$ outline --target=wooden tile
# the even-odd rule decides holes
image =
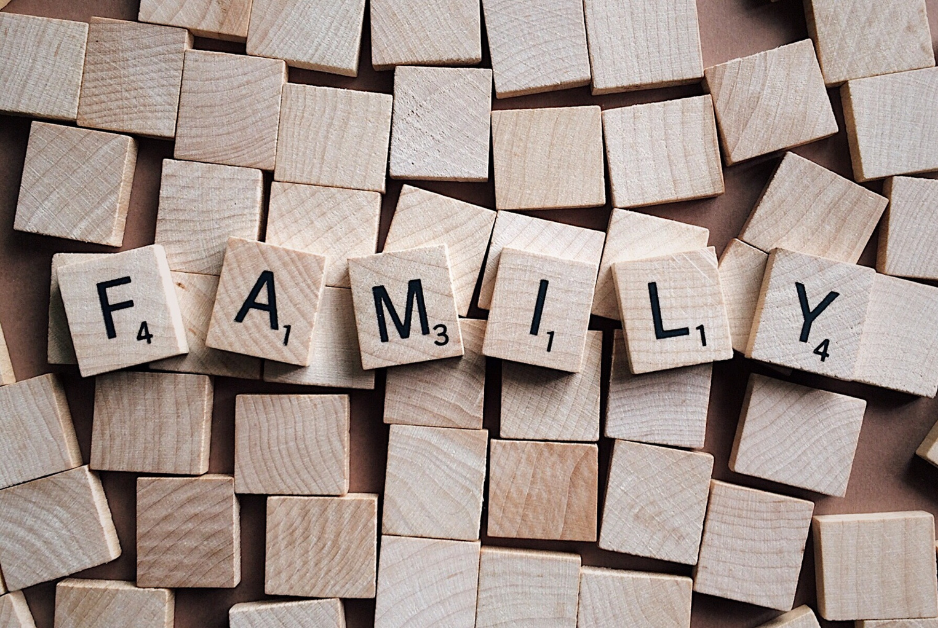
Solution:
[[[818,621],[812,609],[807,606],[802,606],[785,613],[773,620],[761,625],[759,628],[820,628]]]
[[[507,439],[595,442],[599,440],[602,337],[602,331],[588,331],[582,370],[578,373],[560,373],[551,369],[507,361],[502,363],[500,438]]]
[[[308,628],[346,628],[344,608],[340,599],[327,599],[325,600],[309,600],[278,602],[252,602],[235,604],[229,611],[230,628],[278,628],[284,626],[300,626]]]
[[[745,354],[768,259],[768,254],[737,239],[733,239],[728,244],[720,258],[718,267],[733,349]]]
[[[349,271],[363,368],[367,370],[383,367],[462,356],[464,352],[456,309],[446,244],[349,259]]]
[[[938,618],[927,618],[925,619],[908,619],[886,620],[867,620],[855,622],[855,628],[935,628],[938,624]]]
[[[459,316],[467,316],[496,218],[497,213],[488,209],[404,184],[390,225],[383,251],[388,252],[441,244],[447,244],[451,272]]]
[[[598,447],[594,444],[552,443],[543,442],[491,440],[487,535],[494,537],[595,542],[596,538],[598,479]]]
[[[713,480],[698,563],[694,575],[694,591],[784,611],[792,609],[814,503]]]
[[[251,9],[251,19],[246,44],[247,54],[285,60],[290,66],[353,77],[357,75],[359,61],[365,5],[365,0],[341,0],[337,2],[290,0],[254,0]]]
[[[16,379],[8,348],[2,328],[0,328],[0,386],[16,383]]]
[[[808,39],[705,69],[705,88],[712,94],[726,164],[730,165],[778,150],[791,148],[833,135],[838,129],[811,40]]]
[[[906,177],[895,177],[885,180],[884,192],[889,198],[889,204],[879,235],[876,268],[882,274],[921,279],[938,279],[938,253],[932,245],[938,236],[938,223],[932,219],[933,208],[938,206],[938,181],[929,179]]]
[[[67,318],[58,279],[58,268],[69,263],[106,257],[109,254],[63,253],[56,253],[52,256],[49,313],[49,322],[47,346],[47,360],[49,364],[77,364],[77,359],[68,326]]]
[[[582,567],[580,571],[580,586],[577,628],[615,628],[622,625],[638,628],[690,628],[691,614],[692,580],[688,577],[588,567]]]
[[[537,109],[500,110],[492,113],[493,156],[496,202],[497,209],[517,210],[526,209],[583,208],[600,206],[605,203],[605,191],[601,112],[598,106],[541,108]],[[493,0],[497,2],[513,3],[518,0]],[[545,59],[539,57],[539,66]]]
[[[938,423],[929,432],[923,441],[916,450],[916,454],[936,466],[938,466]]]
[[[0,491],[0,562],[7,588],[11,590],[21,590],[37,584],[64,577],[80,571],[112,561],[120,556],[121,548],[112,520],[106,497],[98,476],[84,466]]]
[[[377,494],[351,494],[343,497],[271,497],[267,499],[266,559],[265,592],[269,595],[285,595],[313,597],[373,598],[375,594],[377,547]]]
[[[137,585],[144,587],[189,588],[234,588],[241,582],[241,544],[239,504],[234,491],[234,478],[222,475],[208,475],[197,478],[137,478]]]
[[[284,61],[198,50],[186,51],[176,131],[174,158],[229,165],[274,170],[278,145],[277,139],[281,109],[281,91],[287,80],[287,69]]]
[[[33,617],[26,600],[25,595],[21,592],[12,592],[8,594],[0,596],[0,624],[7,628],[36,628]]]
[[[497,97],[502,98],[559,90],[588,85],[591,77],[583,6],[582,2],[570,0],[482,0]]]
[[[137,154],[137,141],[127,136],[39,122],[32,122],[17,205],[14,230],[118,247],[122,244]]]
[[[192,36],[184,29],[102,18],[91,17],[77,119],[80,126],[168,139],[174,138],[185,52],[192,46]]]
[[[252,0],[141,0],[138,16],[139,21],[187,28],[195,36],[237,41],[244,41],[247,36],[251,10]]]
[[[813,524],[819,611],[824,618],[831,621],[861,619],[924,618],[938,616],[938,584],[936,580],[935,527],[933,514],[919,511],[823,516],[814,517]]]
[[[236,399],[235,420],[235,489],[237,493],[304,495],[343,495],[349,491],[349,444],[350,414],[348,395],[238,395]]]
[[[476,628],[507,628],[511,626],[537,626],[541,628],[575,628],[576,622],[581,556],[572,554],[484,547],[481,551],[479,582],[479,595],[476,614]]]
[[[382,536],[375,615],[375,628],[436,628],[442,626],[454,628],[474,628],[479,577],[480,545],[478,541],[470,542]]]
[[[392,95],[315,86],[290,84],[284,87],[275,176],[276,180],[327,186],[366,190],[384,193],[393,99]]]
[[[230,237],[205,345],[210,347],[303,366],[308,365],[313,331],[324,282],[326,259],[320,255],[237,238]]]
[[[90,466],[96,470],[164,474],[199,475],[208,473],[214,388],[211,378],[204,375],[170,374],[139,372],[120,372],[103,375],[96,380]]]
[[[372,64],[376,70],[385,70],[397,66],[474,65],[482,60],[481,33],[481,19],[479,2],[471,0],[374,0],[371,4],[371,22]]]
[[[56,271],[81,374],[85,377],[186,353],[188,348],[184,326],[164,250],[157,244],[83,261],[62,265]]]
[[[729,464],[730,469],[737,473],[753,476],[829,495],[841,497],[845,496],[866,406],[865,400],[776,380],[751,373]]]
[[[381,204],[381,194],[374,192],[315,186],[274,181],[271,188],[270,202],[265,241],[270,244],[322,255],[326,257],[326,286],[349,288],[348,258],[374,254],[377,249]]]
[[[482,354],[482,346],[486,328],[486,320],[459,319],[459,323],[465,354],[460,358],[450,358],[433,362],[392,367],[387,370],[384,404],[384,422],[388,424],[421,425],[432,427],[478,429],[482,428],[486,364],[485,358]]]
[[[87,23],[14,14],[5,12],[0,15],[0,103],[0,112],[44,118],[74,121],[77,115],[88,31]]]
[[[724,192],[720,153],[711,96],[703,96],[605,110],[602,117],[613,207],[636,207],[716,196]],[[643,4],[631,10],[648,11],[647,5]],[[663,4],[671,4],[674,0],[659,0]],[[617,34],[619,41],[626,40]]]
[[[59,581],[55,588],[55,626],[62,628],[109,628],[115,626],[133,626],[137,628],[173,628],[174,622],[175,600],[174,592],[168,589],[137,588],[131,581],[70,579]]]
[[[710,454],[684,451],[625,441],[616,441],[611,460],[599,544],[601,549],[692,565],[696,564],[707,503],[714,460]]]

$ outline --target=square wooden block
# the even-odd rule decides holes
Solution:
[[[274,628],[278,626],[301,626],[309,628],[345,628],[345,614],[342,601],[338,599],[326,599],[322,600],[309,600],[278,602],[252,602],[235,604],[229,611],[230,628]]]
[[[917,449],[916,454],[936,466],[938,466],[938,422],[928,433],[923,441]]]
[[[778,150],[799,146],[837,133],[838,127],[825,87],[812,42],[808,39],[705,69],[705,87],[712,95],[726,163],[730,165]]]
[[[733,239],[728,244],[720,258],[718,267],[733,349],[741,353],[745,353],[768,260],[768,254],[738,239]]]
[[[291,84],[284,86],[275,175],[276,180],[327,186],[365,190],[384,193],[393,99],[392,95],[306,85]]]
[[[725,192],[712,100],[709,95],[610,109],[603,112],[603,126],[613,206],[621,208],[636,207],[716,196]],[[659,0],[670,5],[675,0]],[[640,10],[648,10],[645,4]]]
[[[698,563],[694,575],[694,591],[784,611],[792,609],[814,506],[812,502],[729,484],[713,480]]]
[[[312,597],[375,598],[377,562],[377,494],[350,494],[343,497],[269,497],[267,503],[265,594]]]
[[[188,588],[234,588],[241,582],[241,543],[239,505],[234,489],[234,477],[220,475],[208,475],[197,478],[137,478],[137,585],[143,587]]]
[[[120,372],[103,375],[96,380],[90,466],[96,470],[162,474],[199,475],[208,473],[213,402],[213,384],[211,378],[205,375],[135,372]]]
[[[614,628],[625,625],[635,628],[690,628],[691,616],[692,580],[687,577],[589,567],[582,567],[580,573],[580,586],[577,628]]]
[[[175,609],[175,593],[168,589],[139,588],[130,582],[111,580],[91,580],[70,578],[59,582],[55,588],[55,626],[62,628],[110,628],[116,626],[133,626],[137,628],[173,628]]]
[[[540,108],[492,111],[492,131],[496,208],[510,210],[596,207],[605,204],[605,190],[601,111],[598,106]],[[494,0],[508,4],[518,0]]]
[[[2,328],[0,328],[0,386],[8,385],[14,383],[16,379],[4,334]]]
[[[824,618],[831,621],[868,619],[925,618],[938,616],[938,584],[936,578],[935,527],[933,514],[919,511],[823,516],[814,517],[813,526],[819,611]]]
[[[77,359],[69,328],[64,304],[58,279],[58,268],[66,264],[106,257],[109,254],[79,253],[56,253],[52,256],[49,310],[49,320],[47,344],[47,360],[49,364],[77,364]]]
[[[797,385],[751,374],[729,463],[729,468],[735,472],[839,497],[845,496],[867,401],[844,395]]]
[[[4,595],[0,596],[0,624],[8,628],[35,628],[35,622],[27,602],[25,596],[22,592],[17,591]]]
[[[889,199],[889,205],[879,236],[876,266],[880,273],[909,278],[938,280],[938,252],[932,244],[938,237],[938,222],[932,219],[933,208],[938,206],[938,181],[923,178],[903,177],[893,177],[885,181],[884,192]]]
[[[121,549],[103,488],[97,475],[83,465],[77,468],[0,491],[0,563],[7,588],[14,591],[67,576],[111,561],[121,556]]]
[[[435,540],[390,536],[382,536],[379,566],[374,628],[436,628],[443,626],[454,628],[474,628],[479,579],[480,543],[448,540]]]
[[[15,230],[117,247],[122,244],[137,154],[137,141],[127,136],[33,121],[30,131],[14,223]]]
[[[785,613],[773,620],[761,625],[759,628],[820,628],[819,622],[812,609],[807,606],[802,606]]]
[[[326,260],[323,256],[238,238],[230,238],[206,341],[208,347],[304,366],[309,364],[312,335],[324,282]]]
[[[384,70],[399,66],[474,65],[482,60],[481,33],[481,15],[479,2],[472,0],[374,0],[371,4],[370,22],[371,26],[372,64],[376,70]]]
[[[287,81],[287,69],[284,61],[199,50],[186,51],[180,98],[174,158],[274,171],[278,146],[277,138],[281,111],[281,91]]]
[[[138,21],[181,27],[187,29],[196,36],[236,41],[244,41],[247,36],[251,10],[252,0],[141,0],[138,15]]]
[[[487,535],[493,537],[594,542],[596,538],[598,487],[598,447],[594,444],[556,443],[523,441],[492,440],[490,451],[489,502]]]

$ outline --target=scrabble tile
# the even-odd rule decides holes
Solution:
[[[804,40],[705,69],[705,88],[712,94],[726,164],[730,165],[778,150],[791,148],[833,135],[838,129],[811,40]]]
[[[278,144],[278,131],[281,112],[281,91],[287,80],[287,70],[284,61],[198,50],[186,51],[180,97],[174,154],[175,158],[274,171]]]
[[[47,360],[49,364],[78,364],[71,336],[69,331],[67,318],[58,279],[58,267],[69,263],[106,257],[109,254],[63,253],[56,253],[52,256],[49,313],[49,321],[47,345]]]
[[[23,593],[19,591],[0,596],[0,624],[8,628],[35,628],[34,620],[26,599]]]
[[[738,239],[733,239],[728,244],[720,258],[718,269],[730,331],[733,349],[741,353],[745,353],[748,343],[757,304],[768,259],[768,254]]]
[[[595,442],[599,440],[602,337],[602,331],[588,331],[582,370],[578,373],[560,373],[550,369],[507,361],[502,363],[500,438],[507,439]]]
[[[855,628],[933,628],[938,625],[938,618],[927,618],[925,619],[909,619],[887,620],[867,620],[855,622]]]
[[[724,192],[720,153],[711,96],[704,96],[610,109],[603,112],[603,125],[613,207],[636,207],[716,196]],[[670,5],[672,0],[659,0]],[[647,10],[644,3],[639,10]]]
[[[938,279],[938,256],[932,244],[938,237],[938,223],[932,220],[933,207],[938,206],[938,180],[907,177],[893,177],[885,181],[884,192],[889,199],[889,206],[879,236],[876,268],[882,274],[921,279]]]
[[[797,154],[789,152],[785,155],[740,232],[739,239],[766,252],[780,248],[848,263],[856,263],[870,238],[887,205],[887,199]]]
[[[387,535],[412,536],[472,541],[479,539],[488,442],[488,430],[467,430],[405,425],[392,425],[390,430],[383,510],[382,533]]]
[[[37,584],[64,577],[80,571],[112,561],[120,556],[121,549],[103,488],[97,475],[84,466],[0,491],[0,563],[7,588],[11,590],[21,590]]]
[[[383,250],[387,252],[446,243],[450,262],[450,267],[459,316],[467,316],[472,298],[498,212],[404,184],[390,226]]]
[[[537,626],[541,628],[572,628],[576,627],[580,563],[580,555],[574,554],[484,547],[481,551],[479,582],[479,594],[476,613],[476,628],[498,628],[512,626]]]
[[[257,169],[163,159],[155,240],[165,248],[170,268],[175,271],[220,275],[228,237],[259,240],[264,197],[262,172]]]
[[[707,503],[714,460],[710,454],[684,451],[625,441],[616,441],[611,460],[599,544],[602,549],[692,565],[696,564]]]
[[[474,628],[479,576],[480,545],[478,541],[470,542],[382,536],[375,614],[375,628],[435,628],[441,626],[456,628]]]
[[[917,455],[938,467],[938,427],[933,427],[925,438],[916,451]]]
[[[374,192],[315,186],[274,181],[271,188],[270,203],[265,241],[269,244],[323,255],[326,259],[326,286],[349,288],[347,258],[375,254],[377,246],[381,206],[381,194]]]
[[[276,628],[282,626],[300,626],[308,628],[345,628],[345,615],[342,601],[334,598],[324,600],[309,600],[278,602],[252,602],[235,604],[229,611],[230,628]]]
[[[376,70],[385,70],[398,66],[475,65],[482,60],[481,33],[481,19],[479,3],[471,0],[376,0],[371,3],[371,24],[372,64]]]
[[[610,215],[594,296],[592,314],[619,321],[620,315],[611,265],[617,262],[635,260],[697,250],[708,247],[709,230],[701,227],[622,209],[613,209]]]
[[[810,0],[805,3],[805,13],[809,32],[816,45],[821,70],[828,85],[837,85],[847,80],[935,66],[925,0],[883,4],[868,0],[861,0],[846,6],[833,0]]]
[[[85,377],[186,353],[188,349],[183,321],[163,248],[159,245],[152,245],[83,261],[62,265],[56,271],[81,375]]]
[[[493,537],[594,542],[596,538],[598,475],[598,447],[594,444],[585,444],[492,440],[490,452],[490,466],[487,535]]]
[[[241,582],[241,544],[239,504],[234,491],[234,478],[222,475],[208,475],[197,478],[137,478],[137,585],[143,587],[189,588],[234,588]]]
[[[16,379],[5,338],[2,328],[0,328],[0,386],[15,383]]]
[[[123,238],[137,155],[137,141],[127,136],[39,122],[32,122],[17,205],[14,230],[112,246],[120,246]]]
[[[486,366],[486,361],[482,353],[482,346],[486,328],[486,320],[459,319],[459,324],[465,352],[462,358],[450,358],[432,362],[391,367],[387,370],[384,403],[384,422],[388,424],[413,425],[448,428],[480,429],[482,425]]]
[[[138,628],[172,628],[174,624],[175,594],[170,589],[138,588],[133,583],[113,580],[70,579],[59,581],[55,588],[55,626],[63,628],[109,628],[113,626],[134,626]]]
[[[301,0],[254,0],[251,9],[251,19],[246,44],[247,54],[285,60],[290,66],[353,77],[357,77],[365,6],[364,0],[341,0],[337,2],[305,2]]]
[[[615,330],[613,354],[605,417],[605,437],[611,438],[677,447],[699,449],[704,447],[713,366],[709,363],[633,376],[629,370],[624,334],[621,330]]]
[[[251,10],[252,0],[141,0],[138,15],[139,21],[187,28],[195,36],[237,41],[244,41],[247,36]]]
[[[351,494],[343,497],[270,497],[267,501],[266,561],[265,592],[269,595],[286,595],[312,597],[375,598],[377,554],[377,494]]]
[[[0,15],[0,103],[0,111],[43,118],[74,121],[77,115],[88,31],[87,23],[14,14],[5,12]]]
[[[324,281],[326,260],[323,256],[244,239],[230,237],[206,341],[208,347],[304,366],[308,365],[312,336]]]
[[[492,113],[493,156],[496,202],[497,209],[518,210],[528,209],[583,208],[600,206],[605,203],[605,191],[601,112],[598,106],[541,108],[537,109],[500,110]],[[513,3],[518,0],[493,0],[497,2]]]
[[[775,619],[760,626],[759,628],[820,628],[818,621],[812,609],[807,606],[801,606],[779,616]]]
[[[192,36],[184,29],[102,18],[91,17],[77,119],[80,126],[168,139],[174,138],[185,52],[192,46]]]
[[[784,611],[792,609],[807,537],[814,506],[812,502],[729,484],[713,480],[698,563],[694,575],[694,591]]]
[[[275,174],[276,180],[373,191],[384,194],[393,99],[392,95],[306,85],[291,84],[284,87]]]
[[[839,497],[845,496],[866,406],[865,400],[776,380],[751,373],[729,463],[730,469],[735,472]]]
[[[383,367],[462,356],[464,352],[456,309],[446,244],[349,259],[349,272],[363,368],[367,370]]]
[[[778,249],[770,253],[745,356],[754,359],[842,379],[851,379],[859,352],[861,335],[873,286],[875,273],[872,269]]]
[[[831,621],[862,619],[923,618],[938,616],[938,583],[936,579],[935,528],[933,514],[918,511],[843,515],[814,516],[813,525],[819,612],[824,618]]]
[[[238,395],[236,399],[235,420],[235,489],[237,493],[304,495],[343,495],[349,491],[349,444],[350,414],[348,395]]]
[[[504,98],[564,89],[588,85],[591,77],[583,3],[573,0],[482,0],[497,97]]]
[[[614,628],[625,624],[635,628],[690,628],[691,618],[692,580],[688,577],[587,567],[582,567],[580,571],[580,585],[578,619],[578,628]]]

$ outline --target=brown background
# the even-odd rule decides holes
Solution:
[[[731,361],[715,364],[706,449],[716,457],[715,478],[814,500],[817,513],[846,513],[917,509],[938,513],[937,470],[914,456],[914,451],[937,418],[938,402],[794,372],[789,380],[865,398],[869,403],[846,498],[830,498],[730,473],[727,462],[749,372],[773,373],[738,356]],[[0,116],[0,317],[19,380],[51,370],[45,361],[50,261],[53,253],[63,251],[105,251],[102,247],[16,232],[12,228],[29,127],[28,119]],[[708,66],[808,37],[799,0],[698,0],[704,63]],[[242,496],[243,581],[235,590],[182,590],[177,593],[176,627],[227,627],[227,610],[233,603],[263,599],[264,497]],[[710,243],[720,252],[738,232],[777,163],[777,155],[725,169],[726,193],[717,199],[655,207],[642,211],[710,228]],[[387,434],[382,418],[384,375],[379,373],[376,391],[352,392],[352,491],[382,493]],[[123,248],[142,246],[153,242],[161,159],[173,156],[171,142],[143,139],[141,143]],[[81,576],[133,580],[135,576],[135,474],[105,473],[101,474],[124,552],[115,562],[86,572]],[[233,415],[235,394],[263,392],[320,392],[324,390],[218,378],[216,384],[210,472],[233,472]],[[694,86],[592,98],[588,88],[496,101],[495,108],[597,104],[605,108],[700,94],[702,88]],[[6,11],[86,21],[93,16],[136,20],[138,5],[136,0],[12,0]],[[585,564],[690,575],[690,568],[602,551],[593,544],[490,540],[483,536],[483,543],[579,552]],[[694,594],[693,628],[754,627],[778,614],[765,609]],[[359,77],[354,79],[291,69],[290,81],[386,92],[392,92],[392,72],[376,73],[371,68],[367,10]],[[62,371],[84,459],[89,458],[94,384],[72,368]],[[829,139],[798,149],[798,153],[849,177],[851,170],[844,131]],[[417,184],[493,209],[493,184]],[[39,628],[53,627],[54,583],[25,591]],[[604,230],[609,212],[607,208],[540,212],[539,216]],[[486,392],[485,425],[495,436],[498,432],[500,367],[490,359]],[[796,603],[815,603],[814,563],[809,539]],[[373,625],[374,602],[368,600],[345,603],[350,628]],[[382,214],[382,243],[402,184],[389,181]],[[196,39],[196,47],[244,53],[243,45]],[[606,330],[604,372],[608,374],[612,324],[594,319],[592,327]],[[932,32],[938,35],[938,0],[928,0]],[[610,442],[601,442],[601,486],[605,481]],[[842,130],[844,124],[837,90],[829,92]],[[876,246],[870,245],[860,262],[872,266]],[[484,66],[490,66],[484,40]]]

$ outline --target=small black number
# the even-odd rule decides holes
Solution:
[[[825,339],[814,349],[813,353],[820,356],[822,363],[829,357],[829,345],[830,341],[829,339]]]
[[[547,347],[547,352],[551,352],[553,342],[555,333],[554,331],[548,331],[550,332],[546,332],[549,338],[548,344]]]
[[[149,331],[147,322],[143,321],[140,326],[136,340],[139,341],[145,340],[147,344],[151,344],[153,336]]]
[[[284,341],[283,342],[284,346],[287,346],[288,344],[289,339],[292,326],[290,325],[284,325],[285,333]]]
[[[705,330],[705,329],[704,325],[700,325],[695,328],[700,332],[702,346],[706,347],[707,345]]]
[[[438,324],[433,327],[433,330],[437,332],[441,340],[437,340],[433,342],[437,346],[443,346],[447,345],[449,341],[449,337],[447,333],[448,330],[445,324]]]

